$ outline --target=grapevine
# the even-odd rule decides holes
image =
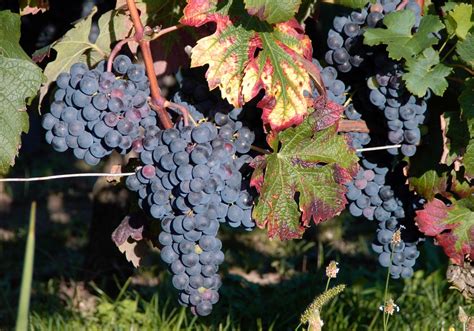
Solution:
[[[57,58],[48,60],[44,71],[19,47],[19,16],[8,11],[0,11],[0,27],[14,31],[11,36],[0,35],[0,48],[8,44],[8,51],[0,54],[0,73],[6,78],[0,83],[8,97],[0,98],[0,119],[10,130],[0,133],[1,142],[5,141],[4,155],[0,155],[0,172],[6,174],[18,151],[21,133],[27,131],[28,115],[24,110],[35,96],[43,108],[41,120],[45,140],[55,152],[69,152],[92,167],[98,165],[111,154],[121,154],[127,162],[119,185],[134,193],[130,214],[141,208],[147,229],[158,223],[161,231],[152,238],[143,237],[159,246],[161,259],[169,270],[177,301],[197,316],[209,316],[220,298],[219,289],[225,280],[218,271],[226,258],[218,230],[222,227],[246,230],[265,229],[269,237],[284,240],[301,238],[306,230],[346,212],[356,222],[362,220],[373,223],[374,240],[369,244],[378,262],[393,279],[413,277],[424,242],[433,238],[454,265],[465,267],[471,265],[474,254],[474,210],[472,180],[474,174],[473,137],[474,47],[472,5],[454,1],[430,6],[415,0],[380,0],[360,4],[350,12],[335,14],[327,30],[310,37],[296,17],[319,17],[310,11],[299,13],[300,1],[281,5],[244,0],[214,1],[189,0],[182,4],[172,26],[162,26],[144,1],[126,0],[98,20],[99,34],[93,38],[83,32],[91,29],[94,10],[46,50],[36,52],[33,58],[40,62],[54,49]],[[182,46],[173,71],[177,84],[167,96],[160,87],[152,46],[163,38],[191,31],[195,32],[191,51]],[[458,100],[455,109],[438,109],[436,102],[445,97]],[[132,232],[126,217],[119,228],[131,237]],[[441,136],[440,153],[435,153],[431,142]],[[112,237],[119,248],[125,239],[115,233]],[[196,67],[205,67],[203,76]],[[14,77],[21,74],[21,85]]]

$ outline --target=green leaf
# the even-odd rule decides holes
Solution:
[[[271,24],[279,23],[287,21],[293,18],[299,7],[301,3],[301,0],[285,0],[281,1],[267,0],[244,0],[245,8],[249,14],[257,16],[260,20],[265,21]]]
[[[213,1],[189,0],[180,23],[192,26],[200,26],[210,22],[217,23],[217,28],[214,34],[200,39],[191,54],[191,67],[208,66],[206,76],[210,90],[219,87],[223,98],[236,107],[240,107],[264,90],[265,94],[257,106],[263,110],[262,118],[264,123],[269,125],[272,130],[281,130],[300,123],[309,112],[310,100],[305,99],[305,91],[311,91],[309,71],[305,68],[305,61],[310,63],[312,55],[311,41],[304,33],[302,28],[295,19],[285,22],[272,25],[248,14],[240,1],[230,0],[217,2]]]
[[[474,139],[471,139],[467,147],[463,157],[463,162],[465,169],[465,176],[468,178],[474,178]]]
[[[455,34],[459,39],[465,39],[469,31],[473,27],[473,22],[471,19],[473,8],[471,4],[459,3],[450,11],[447,13],[447,17],[445,21],[447,32],[451,35]]]
[[[374,2],[370,0],[335,0],[334,3],[335,4],[351,8],[356,9],[362,8],[366,6],[369,3]]]
[[[357,158],[349,148],[343,136],[338,135],[335,126],[315,132],[314,127],[317,123],[313,116],[309,116],[302,124],[295,128],[291,128],[279,133],[278,138],[281,143],[280,149],[265,157],[267,164],[258,202],[254,210],[253,215],[260,227],[266,226],[270,237],[278,236],[283,239],[299,238],[312,219],[317,224],[333,217],[343,210],[347,201],[345,197],[346,188],[344,184],[351,180],[357,169]]]
[[[415,23],[415,14],[410,10],[394,11],[384,17],[383,22],[387,28],[369,28],[364,33],[364,43],[370,46],[381,44],[386,44],[390,57],[394,59],[399,60],[403,58],[407,60],[413,56],[417,55],[433,45],[438,43],[438,39],[431,33],[439,32],[444,26],[437,16],[427,15],[422,18],[417,32],[412,35],[412,29]]]
[[[465,80],[463,89],[458,99],[459,104],[462,118],[467,122],[469,133],[471,138],[474,138],[474,77],[469,79]]]
[[[419,97],[423,97],[430,88],[437,96],[442,96],[447,88],[448,84],[446,77],[451,73],[452,69],[439,62],[439,56],[438,52],[431,48],[423,50],[423,53],[416,57],[407,59],[406,63],[408,71],[404,73],[402,78],[406,83],[406,87],[410,92]]]
[[[467,35],[465,40],[456,44],[456,51],[460,57],[463,62],[464,62],[472,68],[474,68],[474,35],[471,33],[467,34]]]
[[[458,111],[450,111],[442,114],[445,120],[446,124],[446,130],[445,134],[448,139],[447,143],[448,153],[448,165],[450,164],[465,152],[465,149],[468,144],[470,139],[470,135],[466,121],[462,119]]]
[[[57,53],[56,59],[48,64],[44,70],[47,80],[41,89],[40,100],[44,97],[51,83],[56,80],[57,76],[62,72],[69,70],[72,64],[81,61],[85,58],[88,65],[92,67],[102,60],[107,58],[111,50],[111,44],[126,37],[130,32],[132,26],[129,17],[123,12],[114,10],[104,13],[99,20],[98,24],[100,32],[95,44],[89,41],[89,35],[91,30],[92,18],[96,11],[96,8],[90,14],[80,21],[59,40],[51,46]]]
[[[410,189],[415,191],[428,200],[432,200],[436,194],[445,192],[447,188],[447,174],[443,172],[444,173],[439,173],[435,170],[429,170],[418,177],[410,177],[409,179]]]
[[[8,11],[4,11],[0,13],[0,174],[5,174],[14,163],[14,159],[18,152],[22,132],[27,132],[29,124],[26,109],[26,100],[35,96],[43,80],[43,76],[40,68],[35,65],[23,50],[19,44],[20,34],[20,16]]]

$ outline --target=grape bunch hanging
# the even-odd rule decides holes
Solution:
[[[348,133],[348,137],[354,148],[370,147],[370,141],[375,141],[375,146],[401,144],[400,148],[387,148],[387,153],[396,157],[392,158],[380,154],[376,155],[369,152],[359,154],[361,168],[352,182],[347,185],[348,209],[351,215],[378,222],[377,233],[372,248],[379,256],[379,263],[384,267],[389,267],[392,278],[407,278],[413,276],[413,268],[419,253],[417,244],[424,240],[414,224],[414,211],[420,198],[408,193],[406,187],[394,191],[389,182],[393,181],[396,187],[400,187],[400,182],[403,178],[389,179],[390,171],[401,159],[397,157],[400,153],[408,157],[414,156],[421,139],[420,126],[424,123],[427,106],[426,101],[430,96],[429,92],[424,98],[418,98],[407,91],[401,78],[403,71],[402,63],[389,59],[386,49],[379,47],[370,47],[363,44],[363,32],[365,28],[381,27],[383,16],[398,9],[402,1],[376,1],[360,11],[354,11],[347,16],[334,17],[332,28],[328,31],[327,44],[329,49],[325,55],[326,62],[331,65],[358,91],[354,97],[358,112],[352,103],[345,108],[345,116],[350,120],[363,119],[374,127],[379,127],[382,121],[387,136],[371,133],[372,138],[357,132]],[[407,1],[404,8],[413,12],[416,16],[415,29],[419,26],[421,15],[421,7],[414,1]],[[401,234],[401,239],[393,241],[398,230]]]
[[[221,285],[218,269],[224,258],[221,241],[217,237],[220,222],[235,228],[240,227],[250,231],[256,226],[251,216],[253,201],[250,191],[248,172],[244,174],[240,171],[252,159],[247,155],[255,138],[255,134],[237,119],[242,110],[236,108],[228,114],[214,110],[212,120],[208,121],[195,107],[183,101],[178,93],[174,99],[187,108],[192,117],[192,125],[185,125],[185,121],[179,120],[172,129],[161,130],[157,125],[155,112],[151,110],[147,102],[150,92],[144,66],[131,63],[127,56],[119,55],[113,61],[114,72],[106,72],[104,61],[91,71],[82,63],[75,63],[69,72],[59,74],[50,110],[42,119],[46,140],[56,151],[63,152],[70,148],[76,157],[94,166],[104,157],[115,151],[125,154],[132,150],[137,153],[142,164],[133,175],[126,178],[126,185],[131,191],[138,192],[138,205],[152,217],[161,221],[161,231],[158,240],[162,246],[161,256],[173,275],[172,284],[179,292],[179,303],[190,307],[196,315],[205,316],[211,313],[212,307],[219,299],[218,291]]]

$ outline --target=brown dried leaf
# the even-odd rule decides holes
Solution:
[[[144,241],[136,241],[130,238],[120,245],[118,247],[121,252],[125,254],[126,259],[133,264],[135,268],[139,267],[141,262],[142,258],[146,255],[148,246]]]

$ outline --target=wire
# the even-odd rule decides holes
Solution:
[[[388,145],[384,146],[372,147],[366,148],[356,149],[356,152],[364,152],[373,151],[389,149],[394,148],[399,148],[402,146],[399,144],[397,145]]]
[[[21,178],[0,178],[0,182],[27,182],[44,181],[69,178],[94,177],[125,177],[130,176],[135,174],[135,172],[129,172],[127,173],[78,173],[58,175],[46,176],[41,177]],[[356,152],[367,152],[372,151],[383,150],[393,148],[400,148],[402,145],[387,145],[385,146],[372,147],[368,148],[356,149]]]
[[[0,182],[24,182],[45,181],[59,179],[69,178],[92,177],[123,177],[130,176],[135,174],[135,172],[130,172],[128,173],[78,173],[58,175],[46,176],[41,177],[21,178],[0,178]]]

